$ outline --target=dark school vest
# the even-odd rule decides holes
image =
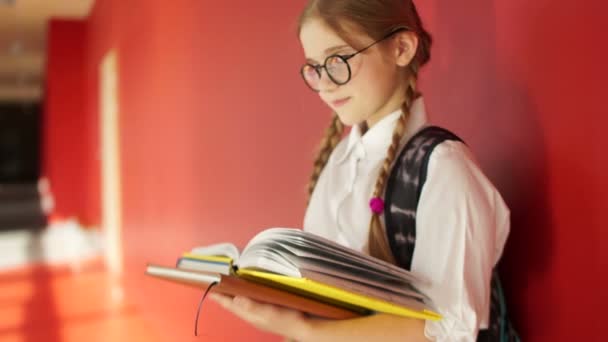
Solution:
[[[406,270],[410,270],[416,241],[416,213],[421,193],[427,177],[429,159],[435,147],[447,140],[463,142],[459,137],[447,130],[436,126],[430,126],[422,129],[409,140],[401,151],[395,162],[388,180],[385,196],[385,209],[384,214],[387,237],[393,255],[398,265]],[[489,327],[484,330],[480,330],[477,341],[482,342],[504,342],[519,341],[520,339],[509,321],[503,292],[496,268],[493,273],[491,284],[491,301]]]

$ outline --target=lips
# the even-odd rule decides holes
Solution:
[[[338,108],[336,107],[340,107],[344,105],[348,102],[350,101],[350,97],[346,97],[348,98],[344,98],[336,100],[331,102],[332,106]]]

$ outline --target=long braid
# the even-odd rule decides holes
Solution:
[[[392,137],[392,142],[388,149],[387,154],[376,182],[372,196],[375,198],[382,198],[386,183],[390,174],[392,165],[399,151],[401,141],[405,132],[406,123],[410,115],[410,111],[413,101],[421,95],[416,91],[417,75],[415,72],[411,72],[409,77],[405,100],[402,106],[402,114],[399,118]],[[385,229],[382,227],[381,218],[382,213],[378,213],[372,212],[372,216],[370,222],[368,245],[370,255],[388,262],[394,264],[396,263],[387,240]],[[411,66],[411,71],[415,70],[415,66]]]
[[[358,42],[352,39],[353,28],[358,29],[370,37],[379,39],[392,29],[405,26],[419,37],[415,55],[409,64],[405,98],[403,105],[403,114],[399,119],[394,131],[391,144],[374,188],[374,197],[382,198],[392,165],[397,155],[406,127],[406,123],[410,113],[410,108],[414,100],[419,97],[417,90],[417,78],[420,68],[430,61],[431,55],[432,36],[426,31],[413,0],[388,1],[338,0],[308,0],[308,4],[299,19],[298,36],[301,36],[303,25],[313,19],[320,20],[341,37],[349,45],[356,47]],[[379,204],[383,202],[375,199],[369,204],[372,208],[368,246],[371,255],[394,263],[391,251],[381,221],[381,214],[375,213],[383,209]],[[315,170],[309,184],[309,198],[333,148],[329,141],[325,141],[315,164]],[[328,131],[326,140],[337,139],[337,130],[333,132]]]
[[[309,202],[320,175],[327,163],[332,152],[340,141],[345,127],[334,112],[330,126],[327,129],[324,137],[320,145],[320,149],[314,164],[313,172],[308,185],[308,202]]]

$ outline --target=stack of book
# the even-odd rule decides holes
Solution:
[[[175,267],[148,264],[145,274],[179,283],[208,289],[213,284],[209,291],[231,296],[245,296],[257,301],[291,308],[316,316],[331,319],[344,319],[377,313],[385,313],[427,320],[440,320],[441,316],[436,312],[431,301],[422,291],[426,285],[412,273],[391,264],[345,247],[323,238],[298,229],[282,228],[270,228],[256,235],[241,252],[234,244],[225,243],[195,248],[179,257]]]

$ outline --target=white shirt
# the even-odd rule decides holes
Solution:
[[[425,334],[429,339],[437,341],[476,341],[477,331],[488,327],[492,270],[500,257],[510,229],[509,211],[499,193],[482,172],[468,148],[462,142],[446,141],[437,146],[430,156],[426,183],[422,191],[417,210],[416,243],[412,261],[411,271],[431,283],[425,290],[444,319],[438,322],[426,321]],[[368,203],[372,196],[374,186],[385,158],[397,120],[402,112],[398,110],[385,117],[362,136],[359,126],[353,127],[348,137],[340,142],[331,155],[317,182],[304,218],[304,230],[320,235],[357,250],[367,253],[367,243],[371,213]],[[403,142],[405,142],[427,124],[424,101],[420,98],[413,103]]]

